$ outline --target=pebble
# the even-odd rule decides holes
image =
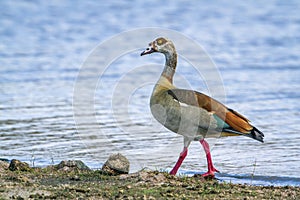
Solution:
[[[5,161],[0,161],[0,172],[3,172],[8,169],[9,165],[10,164]]]

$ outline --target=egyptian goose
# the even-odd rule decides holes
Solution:
[[[237,112],[228,108],[224,105],[216,100],[206,95],[196,91],[176,88],[173,84],[173,78],[177,63],[177,54],[173,42],[166,38],[160,37],[150,43],[148,48],[140,54],[141,56],[155,52],[164,53],[166,60],[164,69],[154,88],[150,101],[150,107],[154,118],[168,129],[183,136],[184,138],[184,146],[183,150],[180,154],[179,158],[173,169],[171,170],[170,174],[175,175],[181,165],[187,154],[191,141],[199,141],[203,147],[206,154],[208,168],[208,172],[202,174],[203,177],[210,176],[214,177],[214,172],[219,172],[213,165],[210,152],[209,145],[204,139],[208,137],[241,136],[239,135],[250,137],[263,143],[264,134],[249,123],[249,120]]]

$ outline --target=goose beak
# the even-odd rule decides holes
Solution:
[[[151,47],[148,47],[147,49],[143,51],[140,55],[142,56],[147,54],[151,54],[151,53],[155,52],[155,49]]]

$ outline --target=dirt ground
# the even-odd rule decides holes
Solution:
[[[163,172],[153,171],[141,171],[137,173],[118,175],[113,176],[100,170],[82,170],[75,168],[70,168],[66,167],[59,169],[55,166],[51,166],[44,168],[31,168],[27,166],[13,168],[9,168],[9,163],[0,161],[0,199],[96,199],[300,199],[300,187],[295,187],[287,186],[283,187],[267,186],[256,186],[226,183],[221,183],[216,180],[208,180],[204,179],[200,176],[191,177],[181,176],[173,176]]]

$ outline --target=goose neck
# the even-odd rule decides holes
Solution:
[[[173,77],[175,73],[177,62],[177,56],[176,52],[171,52],[173,53],[166,53],[165,56],[166,60],[164,70],[162,74],[162,76],[166,77],[172,84],[173,80]]]

